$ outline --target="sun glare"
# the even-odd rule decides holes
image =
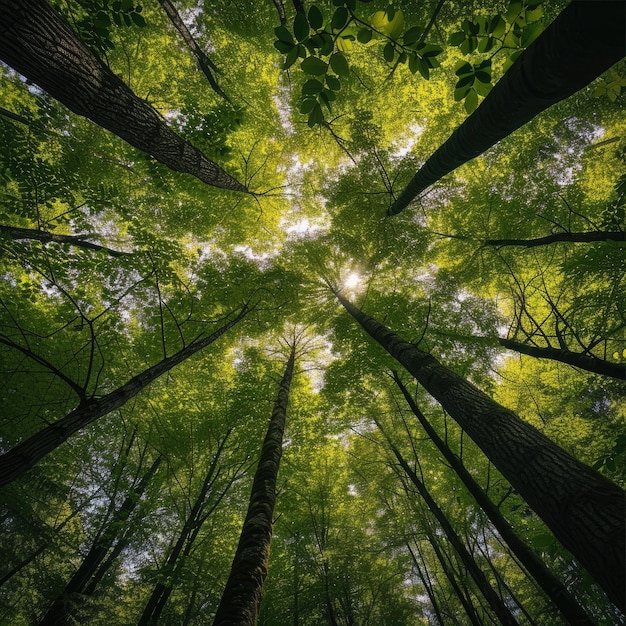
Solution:
[[[344,287],[350,289],[354,289],[360,282],[360,275],[354,272],[348,276],[344,282]]]

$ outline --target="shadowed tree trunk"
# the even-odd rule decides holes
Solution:
[[[73,608],[79,598],[84,592],[92,577],[101,566],[116,542],[120,538],[120,534],[139,501],[148,484],[156,472],[163,458],[159,455],[140,481],[115,513],[104,531],[99,535],[81,564],[64,589],[54,602],[40,622],[40,626],[63,626],[75,623],[69,618]],[[113,561],[108,561],[110,566]]]
[[[193,37],[180,15],[173,4],[170,0],[158,0],[174,26],[178,30],[188,47],[197,59],[200,68],[214,91],[222,98],[230,102],[230,100],[220,87],[213,75],[212,71],[219,72],[217,67],[200,47]]]
[[[555,233],[542,237],[531,239],[486,239],[482,245],[499,248],[513,246],[529,248],[544,246],[559,242],[586,243],[605,241],[626,241],[626,231],[589,231],[587,232],[561,232]]]
[[[384,436],[398,462],[425,502],[429,511],[433,514],[444,533],[448,541],[453,547],[483,596],[502,624],[512,626],[517,626],[518,622],[500,597],[491,586],[484,573],[478,566],[475,560],[467,549],[442,510],[437,504],[424,484],[415,473],[389,438],[378,423],[378,428]]]
[[[90,250],[99,251],[103,252],[112,257],[121,257],[130,255],[132,253],[114,250],[87,240],[86,237],[93,237],[93,235],[62,235],[41,230],[16,227],[0,224],[0,233],[3,233],[15,240],[37,240],[44,243],[53,242],[63,244],[68,244]]]
[[[430,438],[470,492],[511,550],[557,607],[570,624],[593,626],[594,622],[558,578],[550,572],[541,560],[516,534],[497,507],[492,502],[484,491],[473,478],[461,461],[450,449],[437,433],[420,410],[399,377],[397,372],[393,370],[393,376],[405,399],[414,414]]]
[[[248,509],[231,569],[214,621],[213,626],[223,626],[235,624],[239,626],[255,626],[261,601],[264,581],[266,577],[273,523],[273,514],[276,498],[276,483],[282,452],[282,447],[288,401],[295,360],[295,344],[286,365],[263,444],[258,466],[254,478]]]
[[[0,456],[0,486],[5,485],[21,477],[42,458],[62,444],[73,434],[103,416],[119,408],[162,375],[215,341],[247,315],[251,310],[247,303],[235,317],[208,336],[195,340],[171,356],[164,358],[158,363],[135,376],[113,391],[99,398],[90,398],[81,402],[78,407],[56,422],[51,424]]]
[[[205,520],[213,513],[234,481],[237,477],[237,472],[235,472],[223,490],[217,494],[215,500],[209,501],[208,496],[212,490],[221,472],[220,465],[225,444],[233,429],[229,429],[220,443],[206,474],[200,491],[163,568],[164,579],[156,584],[139,621],[137,626],[147,626],[156,625],[167,602],[172,592],[177,574],[189,554]]]
[[[454,132],[447,141],[430,156],[389,209],[388,215],[399,214],[417,196],[445,175],[483,152],[525,124],[541,112],[583,88],[624,56],[626,52],[625,5],[623,1],[606,0],[601,2],[577,0],[568,5],[552,24],[521,54],[480,105]]]
[[[625,612],[625,580],[626,492],[594,470],[573,458],[539,431],[499,404],[434,358],[372,319],[335,291],[337,299],[371,337],[393,356],[411,374],[466,432],[552,531],[558,539],[588,570],[615,604]]]
[[[191,174],[207,184],[229,190],[248,192],[247,188],[209,159],[200,151],[173,131],[156,111],[132,92],[77,36],[66,21],[43,0],[0,0],[0,58],[24,76],[35,83],[74,112],[109,130],[140,150],[147,153],[174,171]]]
[[[412,561],[417,572],[422,585],[426,592],[438,622],[440,626],[444,626],[445,623],[436,597],[432,583],[428,575],[428,571],[426,567],[422,568],[413,550],[407,541],[406,545]],[[423,562],[422,565],[426,565]]]

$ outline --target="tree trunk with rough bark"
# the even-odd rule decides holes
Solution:
[[[537,582],[539,586],[559,609],[564,617],[570,624],[594,626],[594,622],[558,578],[549,571],[541,559],[522,540],[514,531],[500,511],[492,502],[484,491],[473,478],[461,461],[450,449],[437,433],[417,405],[400,379],[395,370],[393,376],[407,403],[425,431],[482,509],[511,550]]]
[[[276,498],[276,484],[282,452],[282,448],[290,386],[293,374],[295,358],[295,346],[293,346],[281,381],[264,441],[258,466],[254,478],[248,509],[231,569],[214,621],[212,626],[224,626],[236,624],[240,626],[255,626],[261,601],[264,581],[267,575],[267,569],[273,524],[273,514]]]
[[[42,458],[62,444],[73,434],[103,416],[119,408],[162,375],[212,343],[243,318],[251,310],[246,304],[237,315],[210,335],[189,344],[173,355],[165,358],[158,363],[135,376],[113,391],[99,398],[91,398],[81,403],[78,407],[56,422],[51,424],[0,456],[0,487],[21,477]]]
[[[560,242],[573,243],[589,243],[607,241],[626,241],[626,231],[599,231],[577,232],[566,232],[554,233],[541,237],[530,239],[516,239],[512,238],[504,239],[486,239],[482,245],[498,248],[513,246],[528,248],[533,248]]]
[[[461,165],[476,157],[525,124],[544,110],[580,90],[626,55],[625,3],[621,0],[605,0],[601,2],[577,0],[571,3],[517,59],[474,112],[459,126],[445,143],[433,153],[415,175],[388,210],[388,215],[399,214],[416,197],[441,178]]]
[[[626,493],[596,471],[573,458],[548,438],[509,410],[494,401],[466,380],[443,365],[433,356],[422,351],[361,311],[335,290],[338,300],[370,336],[374,339],[410,373],[465,431],[552,531],[556,537],[587,569],[619,609],[625,612],[626,560]]]
[[[133,146],[150,155],[174,171],[191,174],[206,184],[229,190],[247,192],[247,188],[172,130],[152,107],[142,100],[89,49],[77,36],[66,21],[43,0],[0,0],[0,58],[24,76],[31,80],[75,113],[87,118],[117,135]]]
[[[110,523],[94,543],[79,567],[66,586],[40,621],[40,626],[65,626],[75,623],[70,617],[76,602],[84,592],[92,577],[101,566],[118,538],[123,527],[134,510],[147,486],[159,467],[162,457],[158,456],[137,485],[114,514]]]

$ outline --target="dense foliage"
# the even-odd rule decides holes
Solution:
[[[626,485],[626,220],[624,62],[434,185],[398,217],[386,211],[415,172],[489,93],[492,86],[566,4],[481,0],[272,2],[243,0],[222,3],[115,0],[56,0],[51,3],[95,55],[170,127],[250,191],[230,191],[170,169],[69,109],[6,64],[0,65],[0,403],[0,452],[5,453],[77,410],[88,410],[123,388],[124,401],[65,435],[60,444],[0,492],[0,624],[37,624],[55,605],[72,614],[61,624],[133,624],[161,597],[159,624],[207,624],[214,618],[231,568],[280,377],[291,352],[295,350],[269,562],[258,623],[266,626],[484,624],[497,618],[411,475],[425,486],[504,607],[520,624],[563,624],[563,619],[423,430],[391,374],[399,365],[364,333],[338,302],[334,290],[481,389],[572,455],[622,488]],[[623,623],[623,618],[598,585],[439,404],[402,369],[398,375],[431,425],[522,540],[598,624]],[[131,395],[129,382],[159,363],[173,364]],[[189,349],[228,324],[226,331],[194,354]]]

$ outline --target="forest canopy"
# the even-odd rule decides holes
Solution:
[[[229,1],[215,4],[184,0],[0,0],[0,407],[0,624],[391,626],[511,624],[624,624],[626,472],[626,156],[624,3],[424,0]]]

